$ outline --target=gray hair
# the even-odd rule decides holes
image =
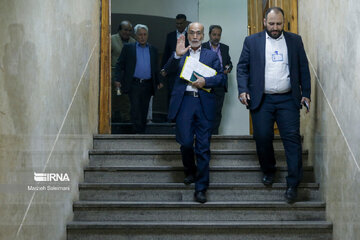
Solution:
[[[198,22],[193,22],[188,25],[188,29],[190,29],[192,25],[199,24],[200,25],[202,29],[201,28],[202,32],[203,35],[204,31],[204,25],[202,23]]]
[[[135,35],[136,33],[137,35],[137,31],[140,29],[145,29],[148,33],[148,27],[145,25],[141,24],[137,24],[134,28]]]

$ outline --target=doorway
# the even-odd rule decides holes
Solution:
[[[166,1],[160,1],[134,0],[130,6],[126,6],[126,11],[119,11],[129,15],[118,15],[122,18],[133,16],[139,17],[139,15],[149,15],[164,18],[169,20],[170,27],[175,31],[175,16],[179,13],[185,13],[189,21],[199,21],[205,24],[205,37],[204,42],[208,40],[208,27],[213,24],[218,24],[222,26],[223,30],[223,35],[221,41],[230,46],[230,53],[234,68],[233,72],[229,76],[229,92],[226,94],[222,113],[223,117],[221,122],[220,129],[221,134],[226,135],[249,135],[249,113],[238,101],[237,96],[236,65],[240,55],[243,41],[247,34],[247,27],[248,23],[247,18],[248,0],[227,0],[228,4],[225,5],[215,0],[185,0],[180,2],[176,0]],[[116,19],[111,20],[111,6],[111,0],[102,0],[102,19],[101,58],[102,62],[101,67],[101,81],[99,127],[99,133],[106,134],[111,134],[111,86],[110,75],[111,67],[109,63],[103,63],[111,59],[110,50],[110,38],[112,29],[117,27]],[[229,14],[219,17],[217,13],[218,9]],[[162,109],[159,105],[153,109],[155,114]],[[163,51],[164,46],[158,46],[159,53]],[[146,9],[146,14],[139,12],[139,9]],[[165,29],[161,34],[166,37],[167,32]],[[119,5],[118,8],[124,10],[125,6]],[[149,32],[150,38],[152,35],[152,31],[150,27]],[[168,4],[171,6],[160,6],[159,4]],[[159,5],[154,7],[155,2]]]

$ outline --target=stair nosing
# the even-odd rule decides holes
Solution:
[[[165,150],[143,149],[131,149],[127,150],[109,149],[91,149],[93,150],[89,150],[89,155],[117,155],[115,154],[129,155],[178,155],[180,154],[180,150]],[[217,149],[211,150],[211,154],[214,155],[256,155],[256,148],[249,150],[221,150]],[[275,154],[276,153],[285,153],[285,149],[274,149]],[[303,150],[301,154],[306,155],[308,154],[308,150]]]
[[[189,189],[189,186],[187,186],[182,183],[79,183],[79,189],[150,189],[154,188],[161,189]],[[209,187],[209,189],[234,189],[238,188],[239,189],[246,189],[250,188],[263,189],[271,190],[272,189],[285,189],[287,185],[284,183],[274,183],[271,188],[265,186],[261,183],[212,183]],[[302,188],[319,189],[319,183],[301,183],[297,188]]]
[[[283,209],[306,208],[325,208],[326,204],[322,201],[313,201],[297,202],[290,204],[280,201],[247,201],[225,202],[207,202],[203,204],[195,202],[136,202],[114,201],[76,201],[72,204],[74,209],[81,208],[179,208],[183,208],[196,207],[197,209],[204,208],[273,208],[277,209],[281,208]]]
[[[123,134],[94,134],[93,137],[94,140],[117,139],[164,139],[168,139],[170,138],[175,140],[175,134]],[[216,139],[216,140],[220,139],[231,140],[254,140],[254,136],[252,135],[212,135],[211,139]],[[281,140],[281,139],[280,135],[275,135],[273,140]],[[303,139],[303,136],[300,137]]]
[[[205,222],[195,221],[188,221],[184,222],[178,221],[165,221],[167,222],[159,221],[125,221],[127,222],[112,221],[96,222],[86,221],[82,222],[78,221],[73,221],[67,224],[67,229],[82,229],[90,227],[95,228],[106,228],[110,229],[115,228],[152,228],[156,227],[161,228],[165,227],[168,228],[209,228],[207,227],[216,228],[246,228],[281,229],[285,228],[287,229],[296,228],[303,229],[301,228],[312,229],[331,229],[333,225],[328,221],[209,221]]]
[[[126,139],[139,139],[143,140],[154,139],[173,139],[175,142],[175,134],[142,134],[137,135],[131,134],[97,134],[99,135],[94,135],[94,140],[99,140]],[[213,134],[212,139],[239,140],[254,140],[253,136],[251,135],[214,135]],[[279,140],[281,139],[279,135],[274,136],[274,140]]]
[[[89,166],[84,168],[84,171],[139,171],[183,171],[184,168],[180,166],[115,166],[93,166],[91,167]],[[257,166],[210,166],[210,171],[261,171],[261,167]],[[313,170],[313,166],[304,166],[302,171],[311,171]],[[285,166],[279,166],[278,168],[277,166],[277,171],[287,171],[287,167]]]

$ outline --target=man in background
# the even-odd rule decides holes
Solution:
[[[224,99],[225,93],[227,92],[228,84],[227,80],[228,78],[227,74],[230,73],[233,67],[229,53],[229,46],[220,42],[221,38],[222,30],[221,26],[217,25],[211,25],[209,28],[209,41],[202,44],[202,47],[209,49],[215,52],[219,58],[221,65],[224,70],[225,77],[226,81],[224,87],[215,87],[213,88],[216,99],[216,112],[213,129],[213,134],[218,134],[222,116],[222,110]]]
[[[111,74],[112,82],[112,122],[130,122],[130,103],[129,98],[127,94],[121,92],[119,82],[115,82],[115,67],[118,59],[121,53],[124,44],[129,43],[136,43],[135,39],[131,37],[132,29],[132,25],[129,21],[125,20],[120,23],[117,33],[111,36],[111,64],[112,70]]]
[[[176,49],[177,40],[182,34],[185,38],[185,46],[187,47],[189,44],[187,34],[187,28],[188,24],[187,20],[186,15],[182,14],[178,14],[176,17],[176,30],[167,34],[165,46],[161,64],[162,68],[160,72],[162,76],[166,78],[167,82],[168,100],[168,102],[170,101],[171,93],[173,88],[176,75],[175,73],[169,73],[166,69],[166,64],[169,59],[174,53]]]
[[[148,43],[148,28],[146,25],[138,24],[134,28],[137,40],[137,42],[124,45],[120,56],[117,62],[115,77],[116,85],[120,87],[123,93],[129,94],[131,106],[130,112],[135,134],[136,133],[141,134],[145,133],[147,113],[148,113],[149,103],[151,96],[154,95],[156,90],[162,86],[159,82],[158,75],[158,53],[155,47]]]

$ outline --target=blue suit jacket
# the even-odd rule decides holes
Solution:
[[[180,78],[180,74],[186,57],[189,56],[189,50],[186,54],[179,59],[175,59],[174,54],[169,58],[168,64],[168,70],[171,72],[177,72],[177,76],[175,80],[174,87],[172,92],[171,97],[168,116],[170,120],[174,120],[176,117],[181,105],[188,82],[185,80]],[[204,48],[202,48],[200,54],[200,62],[201,62],[217,71],[217,75],[210,77],[205,78],[206,83],[205,88],[209,88],[218,87],[224,86],[225,82],[225,76],[222,69],[219,59],[215,52]],[[199,89],[199,96],[202,108],[207,119],[210,121],[214,120],[216,107],[215,104],[216,99],[214,93],[211,92],[209,93],[203,90]]]
[[[239,95],[244,92],[249,93],[251,98],[249,107],[251,111],[255,109],[260,105],[265,87],[265,52],[266,36],[265,31],[251,35],[245,38],[243,48],[237,67],[237,78]],[[301,37],[299,35],[288,32],[284,32],[284,35],[287,47],[288,53],[289,66],[291,86],[291,93],[296,104],[301,108],[301,98],[306,97],[310,99],[311,89],[311,79],[306,55]]]

